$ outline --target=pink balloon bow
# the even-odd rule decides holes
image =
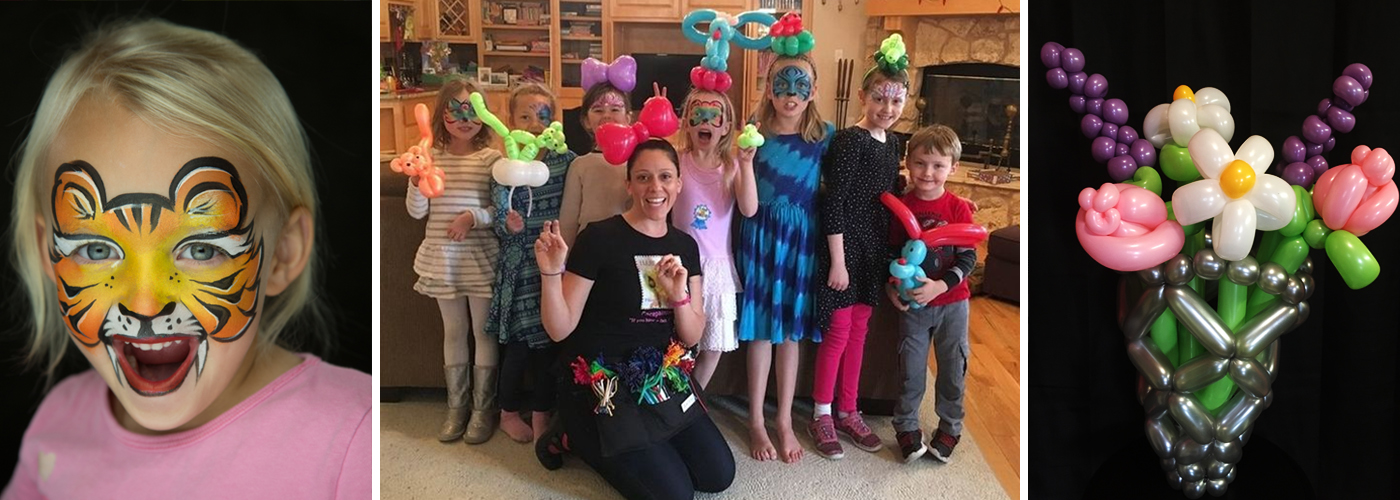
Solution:
[[[1395,212],[1400,195],[1394,180],[1395,167],[1392,157],[1383,149],[1374,149],[1361,145],[1354,149],[1351,156],[1352,164],[1334,167],[1323,174],[1314,187],[1313,204],[1325,223],[1331,230],[1345,230],[1361,237],[1384,222]]]
[[[622,92],[630,92],[635,88],[637,65],[636,60],[628,54],[617,57],[610,65],[590,57],[584,61],[581,68],[582,80],[582,87],[586,90],[600,83],[607,82]]]
[[[669,137],[679,129],[679,120],[669,100],[662,96],[653,96],[647,100],[635,123],[630,126],[613,123],[602,124],[596,131],[596,141],[604,156],[605,160],[614,165],[626,163],[637,146],[648,139]]]
[[[1081,209],[1076,217],[1076,233],[1081,244],[1094,260],[1108,268],[1120,271],[1137,271],[1147,269],[1162,263],[1181,252],[1184,242],[1184,231],[1176,221],[1168,220],[1165,203],[1153,192],[1133,185],[1104,183],[1098,190],[1089,187],[1082,190],[1078,198]]]

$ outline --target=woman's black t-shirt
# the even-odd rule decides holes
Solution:
[[[652,346],[664,351],[674,333],[674,314],[669,303],[679,297],[666,297],[656,282],[656,266],[662,257],[669,254],[677,255],[692,277],[701,275],[698,245],[691,236],[669,225],[667,234],[659,238],[650,237],[632,228],[620,214],[608,219],[590,224],[579,235],[567,261],[568,271],[594,282],[578,326],[561,345],[567,361],[579,355],[591,359],[601,354],[610,358],[630,355],[637,347]]]

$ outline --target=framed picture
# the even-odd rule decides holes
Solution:
[[[502,72],[494,72],[489,75],[488,81],[491,85],[508,86],[510,82],[510,74]]]
[[[478,73],[477,82],[484,84],[489,84],[493,73],[491,67],[485,67],[483,66],[478,68]]]
[[[505,24],[510,25],[515,25],[518,20],[518,9],[513,7],[503,8],[503,19]]]

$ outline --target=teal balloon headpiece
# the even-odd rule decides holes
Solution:
[[[709,9],[699,9],[688,14],[683,20],[681,28],[685,37],[695,43],[704,45],[706,54],[699,65],[691,71],[692,84],[698,88],[720,92],[726,92],[733,82],[727,73],[727,61],[730,56],[730,42],[743,49],[760,50],[770,45],[770,36],[766,35],[758,38],[751,38],[744,34],[741,28],[746,24],[753,23],[770,26],[777,22],[771,14],[757,11],[745,12],[736,17]],[[703,32],[696,30],[696,24],[708,22],[708,30]]]

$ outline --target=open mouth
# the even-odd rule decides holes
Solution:
[[[644,199],[645,204],[650,207],[664,207],[666,201],[666,197],[649,197]]]
[[[697,131],[697,137],[701,143],[708,144],[714,136],[713,132],[709,130],[702,129]]]
[[[120,369],[129,386],[142,396],[162,396],[180,387],[198,357],[201,365],[206,345],[197,335],[164,335],[139,339],[115,334],[107,346],[109,355]]]

